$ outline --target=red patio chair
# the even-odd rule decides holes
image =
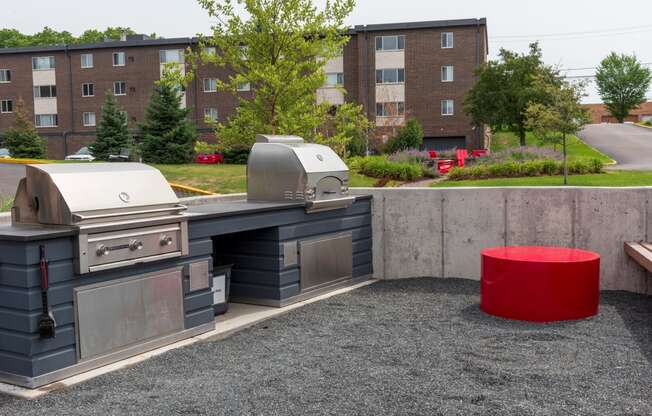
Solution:
[[[486,149],[474,149],[476,150],[472,150],[472,156],[477,158],[478,157],[483,157],[488,155],[488,150]]]
[[[433,150],[429,150],[428,153],[429,153],[429,157],[432,159],[438,158],[437,157],[437,152]]]

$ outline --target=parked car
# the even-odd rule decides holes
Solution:
[[[127,148],[122,148],[119,154],[113,154],[109,155],[108,160],[110,162],[129,162],[131,158],[131,149]]]
[[[95,160],[89,148],[87,147],[83,147],[80,149],[75,153],[71,155],[66,156],[64,160],[86,161],[91,161]]]
[[[201,164],[219,164],[224,163],[224,159],[222,154],[218,153],[198,153],[195,159],[195,162]]]
[[[0,151],[0,159],[4,159],[11,158],[11,156],[9,150],[5,148],[1,148]]]

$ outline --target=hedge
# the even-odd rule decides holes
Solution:
[[[363,175],[378,178],[385,178],[403,181],[411,181],[420,178],[424,176],[424,170],[420,164],[412,163],[402,163],[389,161],[386,157],[380,156],[370,156],[366,157],[353,158],[349,160],[350,167],[356,169]]]
[[[548,175],[558,175],[563,174],[563,163],[559,161],[550,159],[543,160],[533,160],[522,162],[506,162],[491,164],[482,164],[474,165],[462,168],[457,167],[452,169],[449,173],[449,180],[481,179],[511,177],[522,177]],[[569,174],[580,174],[601,173],[603,169],[603,163],[598,159],[581,159],[568,162],[568,170]]]

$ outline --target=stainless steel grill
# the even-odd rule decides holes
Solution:
[[[348,168],[332,149],[322,145],[307,143],[300,137],[292,136],[258,135],[248,160],[248,189],[247,198],[251,201],[305,201],[307,213],[348,207],[354,202],[355,197],[348,196]]]
[[[26,177],[20,181],[12,210],[12,223],[17,224],[36,224],[75,227],[78,231],[76,254],[76,271],[80,274],[186,255],[188,251],[187,217],[183,213],[186,207],[180,204],[175,194],[159,171],[146,165],[134,163],[86,163],[82,164],[50,164],[26,166]]]

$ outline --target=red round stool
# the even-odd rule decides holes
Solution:
[[[482,250],[481,291],[480,309],[489,314],[511,319],[540,322],[579,319],[597,315],[599,300],[599,266],[600,258],[597,253],[577,249],[550,247],[525,247],[496,247]]]

